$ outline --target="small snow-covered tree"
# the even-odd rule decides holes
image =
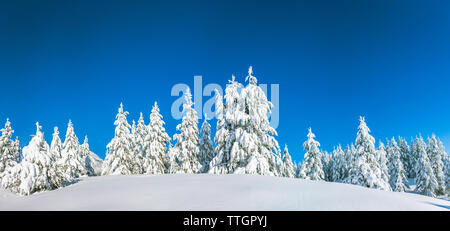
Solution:
[[[407,190],[408,189],[406,176],[401,159],[401,150],[396,141],[395,138],[392,138],[390,144],[388,148],[387,157],[388,155],[388,169],[390,178],[389,182],[393,191],[399,192],[403,192]]]
[[[202,167],[198,159],[199,151],[199,142],[198,119],[195,109],[193,107],[192,96],[190,92],[189,88],[187,88],[184,94],[185,98],[185,102],[183,105],[183,115],[181,124],[177,125],[177,129],[180,133],[174,135],[174,138],[177,142],[174,147],[173,151],[179,152],[175,155],[179,166],[184,173],[198,173]]]
[[[439,141],[433,133],[432,138],[428,138],[427,143],[428,143],[427,148],[427,154],[430,160],[430,163],[433,170],[434,175],[438,184],[435,193],[437,196],[446,194],[445,193],[445,188],[444,169],[444,165],[442,160],[445,156],[445,151],[441,141]]]
[[[419,158],[416,145],[413,138],[411,138],[410,147],[410,158],[409,162],[410,164],[409,168],[408,175],[410,178],[414,178],[416,177],[417,167],[417,161]]]
[[[54,132],[52,136],[53,137],[51,143],[50,147],[50,151],[53,157],[58,161],[62,158],[63,144],[59,136],[59,132],[58,127],[54,127]]]
[[[426,145],[421,136],[417,138],[415,143],[417,155],[416,164],[416,179],[415,177],[416,186],[415,191],[421,194],[429,196],[434,197],[436,196],[435,192],[437,191],[439,185],[434,174],[433,169],[426,150]]]
[[[142,173],[141,161],[138,154],[135,153],[133,138],[132,134],[130,132],[131,127],[128,122],[126,117],[129,113],[123,109],[123,104],[121,103],[116,116],[116,120],[113,124],[116,126],[115,131],[115,135],[114,137],[107,146],[107,151],[105,159],[103,165],[102,175],[123,175],[138,174]]]
[[[73,179],[87,174],[85,167],[85,161],[81,153],[79,141],[74,131],[74,127],[70,119],[67,127],[66,136],[63,144],[62,157],[60,161],[61,162],[60,166],[65,174],[66,175]]]
[[[53,189],[59,187],[59,183],[60,181],[53,166],[54,162],[48,145],[44,138],[44,134],[40,131],[41,127],[38,122],[36,124],[37,128],[36,135],[34,135],[29,144],[23,148],[23,158],[21,162],[13,167],[8,169],[2,180],[2,186],[16,193],[23,195],[29,195],[35,192]]]
[[[324,175],[321,157],[323,156],[319,149],[320,143],[314,139],[315,137],[310,127],[307,135],[308,139],[304,142],[303,147],[306,152],[304,156],[304,161],[303,161],[301,169],[299,173],[299,178],[313,180],[324,180]]]
[[[444,160],[444,168],[445,180],[446,190],[447,196],[450,196],[450,156],[447,154],[446,153]]]
[[[219,174],[223,173],[246,174],[255,174],[275,176],[279,174],[279,167],[276,160],[280,158],[281,151],[275,138],[277,134],[275,129],[270,126],[268,116],[271,112],[272,103],[268,101],[264,91],[257,84],[257,80],[253,73],[251,66],[246,80],[250,83],[243,89],[240,83],[235,81],[234,76],[225,90],[225,104],[223,105],[219,96],[216,105],[218,120],[218,125],[215,140],[216,146],[216,156],[211,162],[210,173]]]
[[[331,168],[332,164],[331,155],[326,151],[322,151],[322,155],[321,159],[324,173],[324,180],[327,181],[331,181],[331,174],[332,176]]]
[[[388,160],[387,159],[387,149],[384,144],[384,143],[380,141],[377,150],[376,155],[377,153],[377,160],[379,164],[381,173],[381,179],[387,184],[385,185],[390,185],[390,179],[389,170],[387,164]],[[391,187],[390,187],[386,190],[390,191],[391,189]]]
[[[84,161],[86,174],[89,176],[93,176],[95,175],[95,171],[92,165],[92,163],[90,157],[91,152],[89,146],[88,142],[88,138],[86,135],[83,143],[80,147],[81,156]]]
[[[205,119],[201,127],[200,134],[201,132],[201,137],[199,143],[199,160],[202,166],[201,173],[207,173],[209,170],[209,166],[211,161],[214,157],[214,149],[213,144],[211,138],[211,127],[209,123],[207,121],[207,117],[205,113]]]
[[[178,163],[177,158],[178,153],[179,155],[179,150],[174,146],[170,143],[169,142],[169,146],[166,158],[166,172],[171,174],[175,174],[184,173]]]
[[[349,171],[349,176],[347,180],[348,183],[359,185],[371,188],[375,188],[385,190],[389,190],[389,185],[384,182],[381,177],[381,173],[379,165],[376,158],[376,152],[374,143],[375,139],[369,134],[370,130],[366,125],[364,117],[360,117],[360,124],[358,130],[356,141],[356,152],[352,161],[351,167]]]
[[[282,174],[280,176],[291,178],[295,178],[296,176],[296,168],[289,153],[289,151],[287,146],[286,144],[283,153],[283,160],[282,158],[283,163],[282,166],[283,166],[282,170]]]
[[[343,150],[342,149],[341,145],[337,145],[339,146],[335,147],[332,153],[332,157],[330,169],[330,180],[333,182],[339,182],[343,181],[346,177],[347,173],[347,162],[345,154]],[[347,149],[349,149],[348,146]]]
[[[405,173],[406,177],[410,176],[409,175],[411,163],[411,156],[410,152],[411,152],[407,142],[406,139],[402,138],[403,137],[398,137],[398,146],[400,150],[400,157]]]
[[[2,177],[1,174],[8,168],[14,167],[20,160],[21,159],[20,152],[20,146],[18,140],[14,141],[11,138],[14,131],[11,127],[11,123],[10,122],[8,118],[6,122],[4,128],[0,130],[3,133],[0,137],[0,181]]]
[[[164,174],[166,171],[166,159],[167,145],[170,140],[170,138],[166,132],[164,126],[163,116],[159,113],[159,107],[155,101],[150,117],[150,123],[148,126],[148,131],[145,137],[143,146],[145,159],[144,164],[144,169],[146,174]]]
[[[145,143],[146,142],[145,139],[148,134],[148,126],[145,125],[145,122],[143,117],[143,113],[141,111],[140,116],[137,125],[134,132],[135,153],[142,156],[143,157],[145,157],[145,151],[144,147],[146,147],[150,145]]]

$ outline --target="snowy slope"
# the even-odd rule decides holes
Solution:
[[[4,190],[0,190],[0,210],[445,210],[450,211],[450,201],[441,200],[410,193],[398,193],[369,189],[352,185],[284,178],[244,175],[161,175],[153,176],[137,175],[135,176],[106,176],[82,178],[78,183],[53,191],[39,193],[26,197],[17,196]]]

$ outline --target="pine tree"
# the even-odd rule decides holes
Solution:
[[[199,149],[200,147],[199,156],[199,160],[203,168],[199,171],[206,174],[209,170],[209,166],[211,161],[214,157],[214,149],[213,144],[211,138],[211,127],[209,123],[207,121],[207,117],[205,113],[205,119],[201,127],[200,134],[201,132],[201,138],[199,142]]]
[[[366,125],[364,117],[360,117],[360,122],[359,129],[357,134],[356,143],[356,151],[353,157],[348,179],[347,180],[348,183],[359,185],[371,188],[375,188],[385,190],[389,190],[389,185],[384,182],[381,177],[381,173],[380,168],[376,159],[375,144],[374,146],[375,139],[369,134],[370,130]]]
[[[123,175],[138,174],[142,173],[141,159],[140,161],[139,157],[140,156],[136,154],[132,135],[130,132],[131,127],[127,121],[128,112],[123,110],[123,105],[121,102],[114,124],[116,126],[115,131],[115,135],[114,137],[107,146],[107,151],[105,159],[103,165],[102,175]]]
[[[444,160],[444,170],[445,178],[446,192],[448,197],[450,197],[450,156],[447,154],[446,153]]]
[[[177,129],[180,133],[174,135],[174,138],[177,142],[174,147],[173,151],[178,151],[175,155],[179,166],[184,173],[198,173],[202,167],[198,159],[199,151],[199,142],[198,119],[195,109],[193,107],[192,96],[190,92],[189,87],[185,92],[185,102],[183,105],[183,115],[181,124],[177,125]]]
[[[403,137],[398,137],[398,145],[400,149],[400,156],[403,167],[404,168],[406,177],[410,176],[409,175],[410,170],[411,166],[411,152],[407,142],[406,139],[402,138]]]
[[[428,143],[427,148],[427,154],[429,158],[431,166],[433,170],[434,175],[438,184],[435,193],[437,196],[446,194],[445,193],[445,182],[443,168],[444,170],[444,165],[442,159],[444,158],[445,152],[444,148],[441,142],[437,139],[435,135],[433,134],[431,138],[428,138],[427,143]]]
[[[417,162],[419,158],[416,145],[413,138],[411,138],[410,149],[410,166],[409,170],[408,175],[410,178],[414,178],[416,177],[417,169]]]
[[[381,173],[381,179],[387,184],[385,185],[390,185],[390,179],[389,170],[387,164],[388,160],[387,159],[387,150],[383,142],[380,141],[377,150],[377,160],[379,164]],[[386,190],[390,191],[391,189],[391,187],[390,187]]]
[[[83,143],[80,148],[80,150],[81,156],[84,161],[86,174],[89,176],[93,176],[95,175],[95,171],[92,165],[91,159],[89,157],[91,153],[88,142],[88,138],[86,135]]]
[[[388,158],[388,167],[390,179],[389,182],[393,191],[399,192],[403,192],[407,190],[408,189],[406,176],[401,159],[401,150],[396,141],[395,138],[392,138],[388,150],[387,154]]]
[[[322,153],[323,153],[321,158],[324,174],[324,180],[327,181],[331,181],[331,174],[332,176],[331,170],[331,166],[332,164],[331,159],[331,155],[326,151],[322,151]]]
[[[72,122],[69,119],[68,128],[67,126],[66,136],[63,144],[62,157],[59,162],[59,166],[67,177],[70,177],[66,180],[74,179],[87,174],[85,167],[85,162],[83,158],[81,153],[80,146],[77,136],[75,134]]]
[[[63,144],[59,136],[59,132],[58,127],[54,127],[54,131],[53,136],[50,147],[50,151],[54,158],[59,161],[62,157]]]
[[[8,118],[6,122],[4,128],[0,130],[3,133],[0,137],[0,181],[2,177],[1,175],[7,168],[11,168],[15,166],[19,162],[21,158],[20,153],[20,146],[18,140],[14,141],[11,138],[14,131],[11,127],[11,123],[10,122]]]
[[[437,191],[438,187],[438,183],[435,176],[426,150],[426,145],[421,136],[418,138],[416,138],[416,144],[415,142],[417,155],[416,164],[416,176],[415,180],[416,182],[416,186],[415,191],[421,194],[429,196],[434,197],[436,196],[435,192]]]
[[[144,140],[144,147],[143,145],[145,159],[144,163],[145,174],[164,174],[166,171],[166,160],[167,144],[171,139],[165,131],[163,117],[159,112],[159,107],[155,101],[150,118],[150,123],[147,130],[148,130],[147,134]]]
[[[225,105],[223,105],[219,96],[216,104],[218,120],[217,132],[215,138],[217,155],[211,162],[210,173],[220,174],[223,173],[246,174],[255,174],[275,176],[279,174],[279,168],[276,159],[280,158],[281,152],[275,137],[277,133],[269,124],[268,114],[270,114],[272,105],[268,100],[261,88],[257,86],[257,79],[253,75],[251,66],[246,80],[250,83],[242,90],[242,85],[234,80],[234,75],[225,91]]]
[[[339,182],[343,181],[346,177],[347,167],[347,162],[345,154],[343,150],[342,149],[341,145],[337,145],[339,146],[335,147],[332,153],[332,156],[330,170],[331,174],[330,175],[330,180],[333,182]],[[347,149],[349,149],[348,146]]]
[[[44,138],[44,134],[40,131],[41,127],[38,122],[36,123],[37,129],[36,133],[28,145],[23,148],[23,160],[18,164],[13,167],[8,169],[2,180],[2,186],[16,193],[23,195],[29,195],[35,192],[53,189],[59,187],[59,178],[57,175],[53,166],[54,161],[50,153],[49,146]]]
[[[289,153],[289,151],[287,146],[286,144],[283,153],[283,164],[282,173],[280,176],[291,178],[295,178],[296,176],[296,166],[292,161],[292,159]]]
[[[137,125],[137,126],[134,133],[135,153],[143,157],[144,160],[145,154],[145,148],[143,147],[146,147],[150,144],[145,144],[146,141],[145,140],[148,134],[148,126],[145,125],[145,122],[143,117],[143,113],[141,111],[140,116]]]
[[[302,167],[299,174],[299,178],[313,180],[324,180],[324,175],[322,162],[321,158],[322,154],[319,149],[320,143],[315,140],[315,136],[312,131],[310,127],[307,137],[309,138],[304,142],[303,147],[306,152],[304,156],[304,160],[302,164]]]

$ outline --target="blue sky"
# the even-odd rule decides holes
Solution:
[[[23,145],[27,144],[34,133],[36,120],[43,125],[46,138],[50,143],[53,126],[58,126],[64,136],[68,120],[72,119],[80,141],[87,134],[93,151],[104,157],[106,145],[114,135],[114,121],[118,106],[122,102],[130,113],[129,120],[138,118],[140,111],[144,112],[147,124],[152,104],[157,101],[165,118],[167,131],[172,137],[179,121],[172,119],[170,108],[176,98],[170,95],[171,87],[179,82],[193,86],[194,75],[202,75],[204,84],[218,83],[224,86],[233,73],[243,83],[248,66],[252,65],[260,83],[280,84],[280,120],[278,141],[282,147],[287,143],[294,159],[298,161],[303,157],[302,144],[306,138],[307,128],[311,126],[323,148],[330,151],[339,143],[344,145],[355,141],[359,115],[363,115],[377,140],[400,135],[408,138],[421,133],[424,137],[436,133],[450,147],[450,100],[448,88],[450,81],[450,5],[448,1],[272,1],[48,1],[19,1],[0,3],[0,74],[1,85],[0,114],[1,125],[8,116]]]

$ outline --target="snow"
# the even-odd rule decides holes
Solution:
[[[298,179],[251,175],[237,175],[179,174],[171,175],[143,175],[83,177],[78,182],[56,190],[37,193],[26,197],[21,197],[0,188],[0,210],[181,210],[196,211],[211,210],[240,211],[257,210],[261,211],[274,210],[395,210],[450,210],[450,201],[433,198],[411,193],[397,192],[390,192],[346,184]]]

